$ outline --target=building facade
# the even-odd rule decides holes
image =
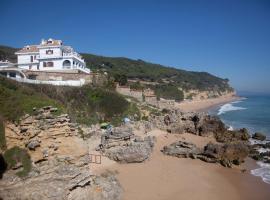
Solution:
[[[23,69],[33,71],[41,71],[64,72],[72,72],[77,71],[83,73],[89,74],[90,70],[86,66],[85,62],[81,56],[81,55],[74,51],[72,47],[68,46],[64,46],[61,40],[47,39],[49,40],[42,40],[39,45],[28,45],[23,48],[15,53],[17,56],[17,67]]]

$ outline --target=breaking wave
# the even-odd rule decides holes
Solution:
[[[261,162],[257,162],[257,164],[261,167],[253,170],[251,170],[251,173],[252,175],[261,177],[263,181],[269,184],[270,184],[270,164],[268,164]]]
[[[225,114],[225,113],[230,111],[243,110],[247,108],[242,107],[238,107],[233,105],[233,104],[241,102],[239,101],[235,101],[237,102],[228,103],[220,107],[220,109],[218,111],[218,115]]]

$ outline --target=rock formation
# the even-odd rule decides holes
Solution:
[[[162,130],[165,130],[170,133],[176,134],[189,133],[201,136],[211,136],[215,137],[218,142],[226,143],[229,142],[241,140],[247,142],[250,137],[247,130],[245,129],[230,131],[225,125],[219,118],[215,116],[211,116],[205,113],[193,113],[195,112],[184,113],[178,110],[173,110],[164,116],[153,116],[150,120],[154,127],[158,128]]]
[[[5,172],[0,181],[0,199],[11,200],[15,199],[26,200],[30,199],[35,200],[51,199],[52,200],[78,200],[95,199],[100,200],[121,199],[122,190],[119,183],[113,174],[109,173],[105,175],[99,176],[92,174],[89,167],[90,161],[87,142],[83,140],[82,136],[86,136],[80,128],[76,124],[72,123],[68,115],[64,114],[57,116],[56,113],[57,109],[50,106],[46,106],[38,110],[34,109],[34,115],[25,115],[16,123],[6,122],[6,140],[8,149],[17,146],[28,151],[32,161],[32,168],[29,174],[20,179],[16,174],[21,168],[20,164],[12,169]]]
[[[119,200],[121,197],[122,190],[120,185],[113,174],[109,174],[106,176],[95,176],[91,174],[86,161],[84,166],[79,166],[55,160],[47,161],[35,165],[34,170],[30,173],[28,177],[24,179],[20,179],[10,171],[4,174],[3,180],[0,181],[0,198],[7,200],[12,200],[16,199],[25,200],[31,199],[32,200],[41,200],[45,199],[54,200],[83,200],[88,199],[105,200],[114,199]]]
[[[135,137],[132,131],[129,127],[118,127],[120,128],[116,128],[111,131],[104,134],[101,138],[101,142],[100,146],[101,150],[104,154],[106,156],[109,158],[118,162],[125,163],[143,162],[145,160],[149,157],[152,151],[152,149],[154,145],[154,140],[153,138],[148,136],[143,139],[138,137]]]
[[[28,114],[21,118],[17,124],[11,123],[6,123],[6,138],[7,148],[10,148],[16,146],[23,148],[27,148],[31,156],[32,161],[36,163],[43,160],[47,160],[54,157],[58,156],[63,157],[68,156],[71,160],[78,159],[88,153],[88,150],[86,145],[80,137],[78,128],[75,123],[71,123],[69,116],[66,114],[64,114],[57,116],[54,113],[58,110],[50,106],[46,106],[38,110],[34,109],[34,115],[28,115]]]
[[[252,138],[257,140],[264,141],[266,138],[267,137],[263,134],[259,132],[256,132],[253,136],[252,134]]]
[[[193,144],[181,141],[179,141],[167,146],[165,146],[162,150],[163,153],[167,155],[183,158],[193,158],[193,159],[197,158],[202,160],[206,162],[215,163],[219,163],[226,167],[232,167],[233,164],[238,165],[243,162],[244,162],[244,160],[248,155],[249,151],[248,146],[241,142],[230,143],[226,144],[214,144],[210,143],[205,146],[204,149],[200,149]]]
[[[164,154],[181,158],[197,158],[195,157],[203,152],[203,151],[194,145],[194,144],[182,141],[178,141],[173,143],[168,146],[166,146],[161,150]]]

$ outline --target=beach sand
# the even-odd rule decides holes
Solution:
[[[200,111],[206,111],[213,107],[237,100],[242,98],[231,94],[229,94],[217,98],[209,99],[198,100],[188,101],[188,100],[178,103],[176,103],[176,107],[181,109],[182,111],[186,112],[195,111],[199,112]]]
[[[248,159],[246,164],[238,168],[229,169],[217,164],[206,163],[202,161],[183,158],[179,158],[163,155],[160,151],[164,146],[178,140],[182,140],[191,141],[201,147],[210,141],[214,141],[213,138],[202,137],[190,134],[175,135],[169,134],[159,130],[154,130],[149,133],[158,137],[154,148],[153,153],[149,159],[143,163],[127,164],[119,164],[113,161],[103,160],[105,165],[100,165],[94,169],[95,173],[101,173],[107,170],[112,170],[118,172],[117,176],[124,190],[124,200],[173,200],[177,199],[186,200],[229,200],[237,200],[241,199],[246,200],[270,200],[270,185],[263,183],[260,178],[252,176],[248,171],[244,173],[240,171],[244,167],[249,167],[255,163]]]

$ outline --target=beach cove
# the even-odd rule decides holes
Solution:
[[[206,199],[210,200],[219,199],[223,200],[232,199],[232,200],[249,199],[267,200],[270,196],[270,185],[263,182],[260,177],[253,176],[250,171],[258,167],[255,161],[249,158],[246,159],[245,163],[239,166],[231,168],[225,168],[219,164],[207,163],[197,160],[185,158],[178,158],[164,155],[160,150],[165,146],[179,140],[183,141],[192,142],[201,148],[210,142],[214,142],[215,138],[203,137],[186,133],[178,135],[168,133],[157,129],[150,132],[146,135],[156,136],[156,143],[152,154],[149,159],[142,163],[120,164],[105,158],[103,164],[99,166],[95,165],[91,167],[95,173],[100,174],[107,170],[116,172],[118,179],[124,190],[124,194],[123,199],[128,200],[136,200],[153,199],[157,200],[184,199]],[[239,97],[231,96],[229,97],[223,97],[216,99],[203,100],[200,102],[190,102],[180,104],[183,110],[188,111],[206,111],[210,108],[241,99]],[[139,132],[134,134],[143,135]]]

